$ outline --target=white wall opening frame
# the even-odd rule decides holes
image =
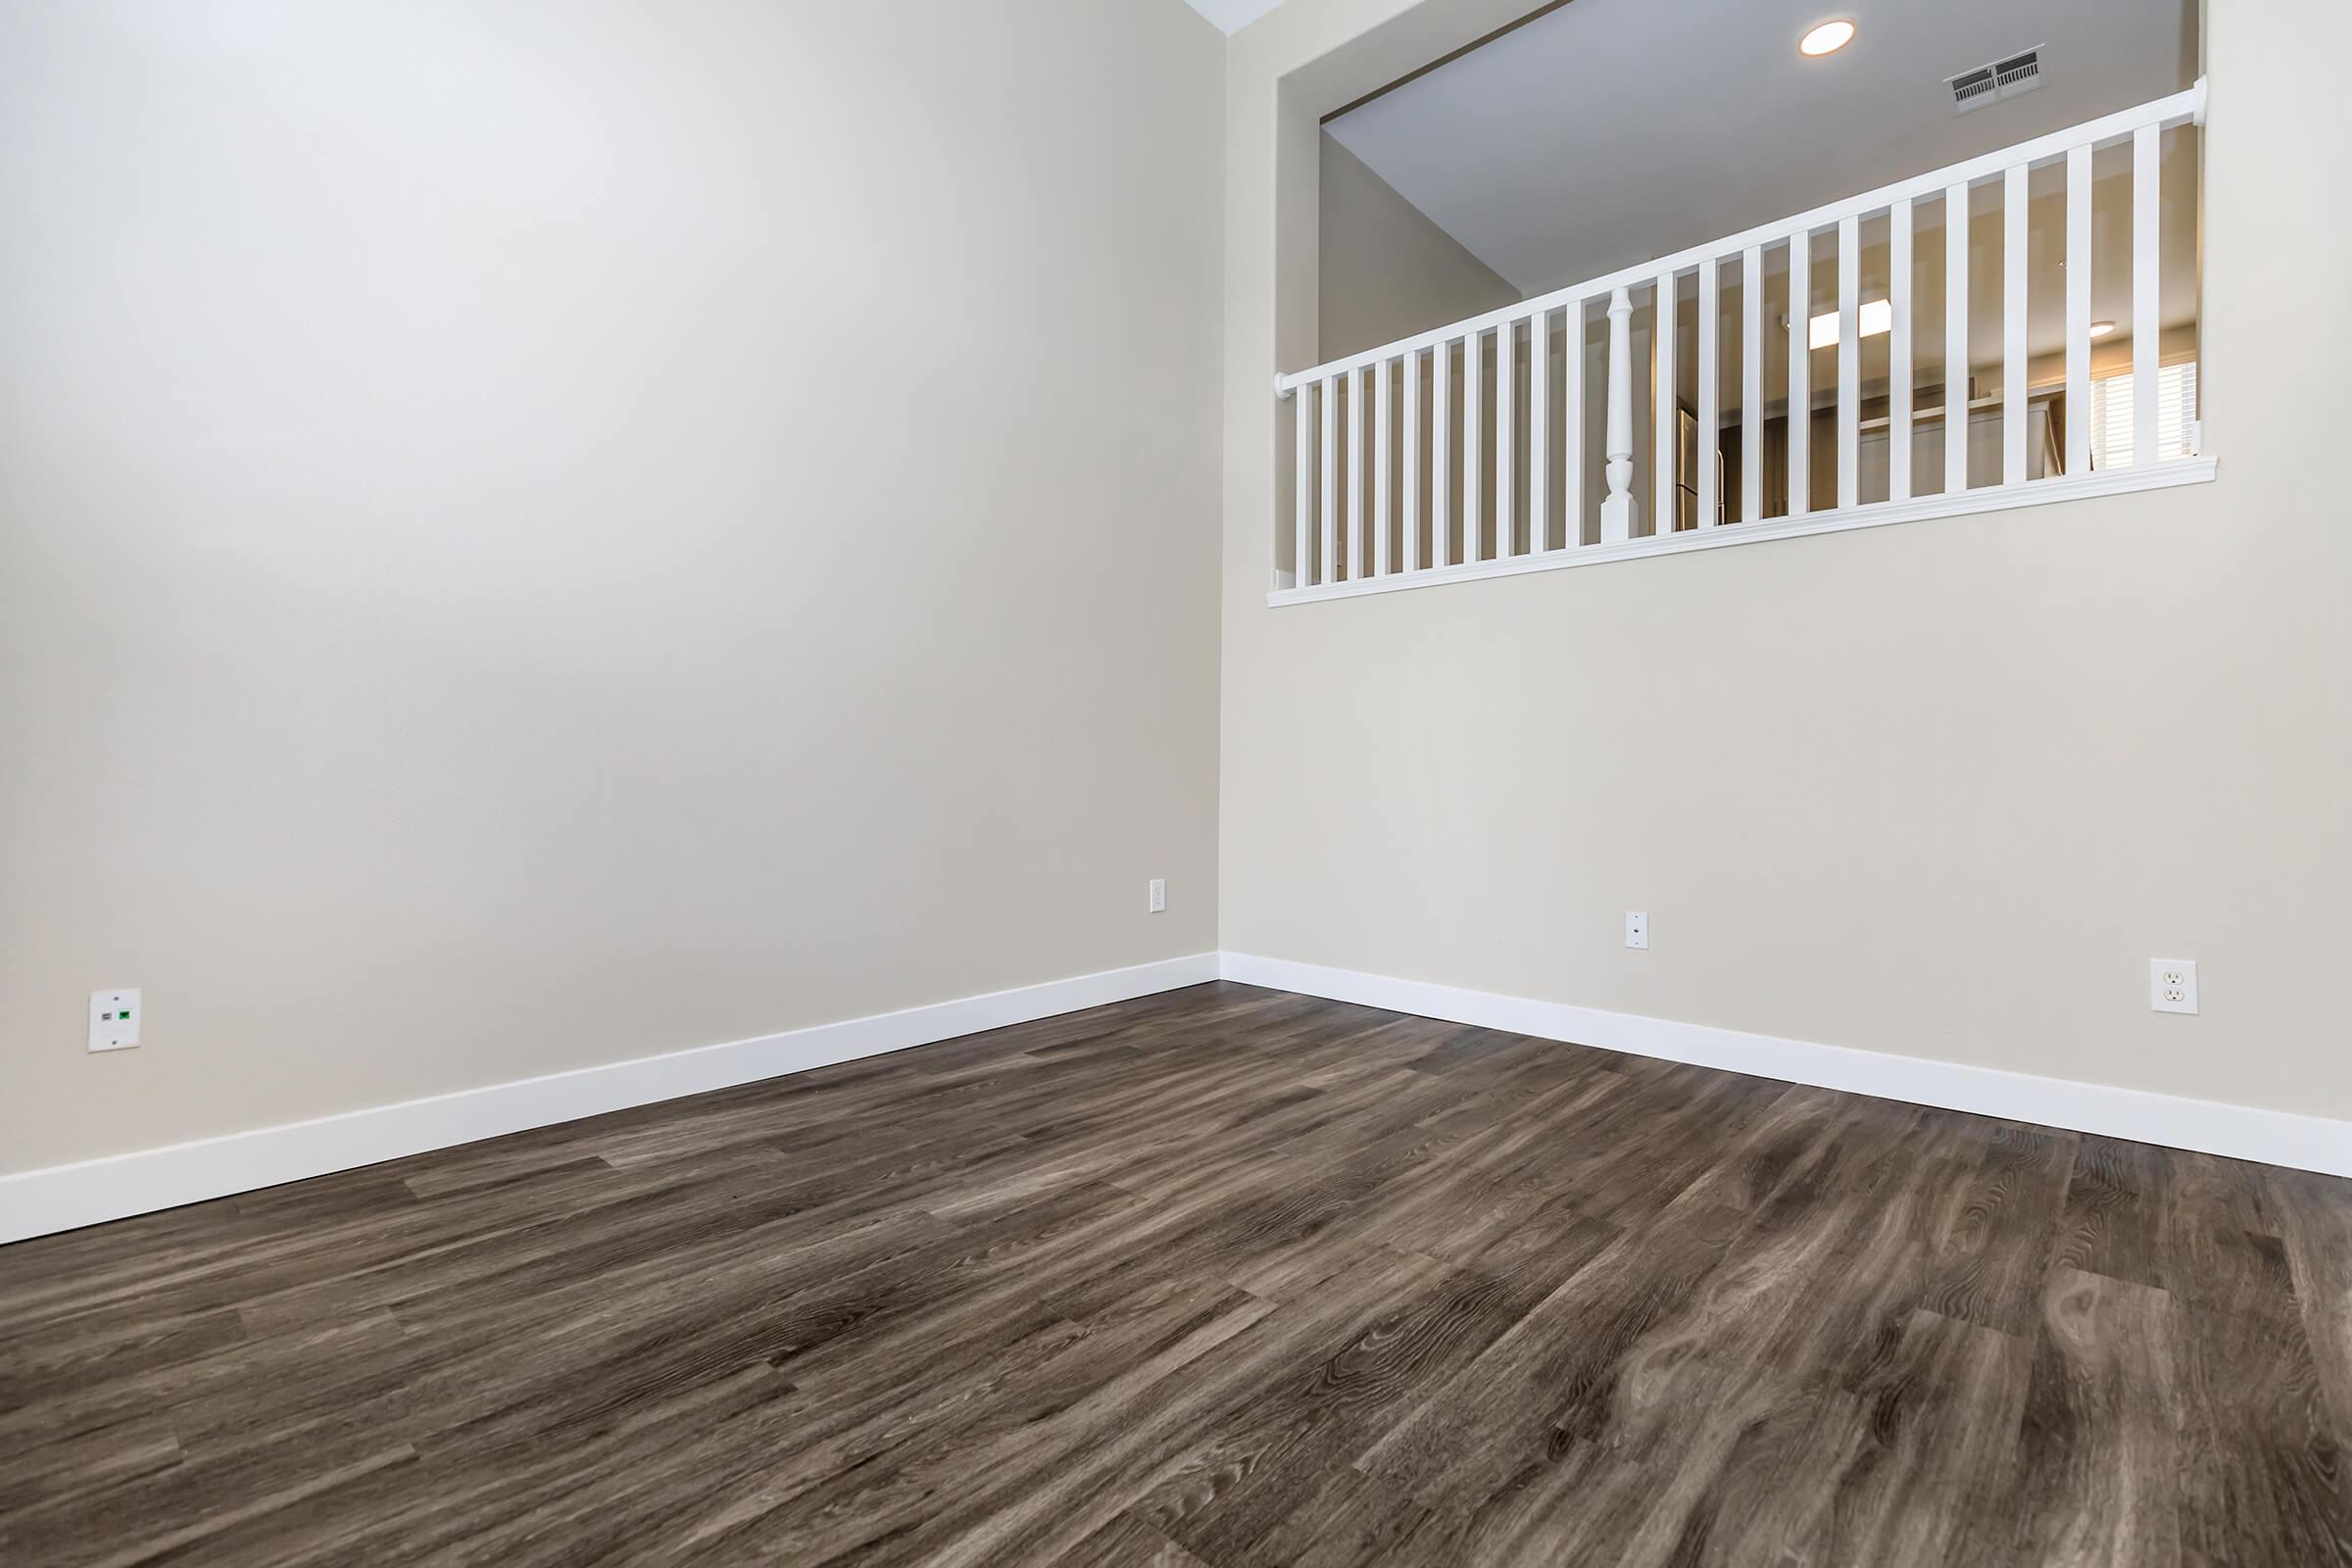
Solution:
[[[1293,410],[1307,394],[1290,384],[1313,374],[1318,353],[1318,127],[1324,116],[1525,21],[1525,0],[1422,0],[1359,35],[1342,39],[1343,16],[1275,18],[1236,39],[1237,48],[1263,43],[1269,54],[1304,57],[1277,74],[1270,133],[1262,147],[1229,117],[1228,166],[1245,178],[1271,169],[1271,231],[1228,195],[1228,374],[1244,364],[1264,368],[1256,396],[1273,386],[1272,482],[1258,492],[1264,505],[1255,533],[1243,542],[1228,534],[1227,549],[1245,548],[1269,564],[1262,604],[1281,606],[1791,537],[2016,508],[2211,480],[2217,466],[2202,453],[2135,471],[2067,472],[2064,476],[1933,493],[1806,514],[1778,515],[1733,527],[1611,541],[1604,522],[1601,543],[1581,548],[1505,550],[1449,564],[1422,563],[1420,571],[1367,574],[1350,562],[1336,581],[1328,558],[1316,573],[1301,572],[1300,551],[1328,557],[1333,519],[1309,517],[1306,497],[1323,503],[1321,474],[1301,482],[1300,469],[1329,470]],[[1273,280],[1270,341],[1251,330],[1250,310],[1237,308],[1235,268],[1271,266]],[[1515,321],[1547,294],[1347,359],[1373,360],[1426,339],[1443,344],[1452,333]],[[1235,496],[1236,472],[1255,470],[1249,454],[1235,450],[1236,424],[1228,419],[1228,497]],[[1229,60],[1229,94],[1246,101],[1251,63]],[[2161,102],[2193,105],[2193,122],[2203,125],[2204,81]],[[1351,409],[1342,437],[1368,434]],[[2039,139],[2055,143],[2089,127],[2076,126]],[[1589,313],[1606,294],[1588,290],[1581,307]],[[1351,537],[1360,532],[1350,512],[1339,520]],[[2139,137],[2151,158],[2157,141],[2152,130]],[[1671,260],[1679,269],[1707,245]],[[1607,388],[1587,388],[1588,400],[1605,399]],[[2034,161],[2051,162],[2049,149],[2034,149]],[[2143,225],[2153,260],[2153,220]],[[2133,176],[2153,188],[2152,168]],[[1386,368],[1342,376],[1387,375]],[[1636,408],[1635,422],[1647,420],[1650,410]],[[2011,284],[2022,299],[2023,274]]]

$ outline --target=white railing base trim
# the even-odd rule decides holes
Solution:
[[[2211,481],[2216,476],[2217,459],[2204,455],[2142,466],[2027,481],[2017,485],[1981,486],[1956,494],[1940,494],[1679,532],[1670,535],[1555,549],[1542,553],[1268,592],[1268,605],[1283,606],[1594,564],[1893,524],[2001,511]]]
[[[1222,979],[1605,1050],[1888,1100],[2340,1176],[2352,1176],[2352,1121],[1806,1041],[1228,952],[1220,956]]]

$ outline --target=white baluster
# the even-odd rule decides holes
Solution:
[[[1431,476],[1432,491],[1430,565],[1442,568],[1449,564],[1450,543],[1448,535],[1451,518],[1450,474],[1452,452],[1449,427],[1452,397],[1452,345],[1443,341],[1433,349]]]
[[[1956,494],[1968,489],[1968,455],[1970,373],[1967,324],[1969,292],[1969,191],[1965,182],[1948,186],[1944,195],[1946,255],[1944,438],[1945,444],[1945,493]]]
[[[1481,474],[1484,459],[1482,432],[1483,376],[1481,363],[1481,335],[1476,331],[1466,334],[1464,352],[1464,377],[1462,446],[1462,561],[1466,564],[1481,559],[1482,539]]]
[[[2005,171],[2003,201],[2004,226],[2003,383],[2003,485],[2021,484],[2027,479],[2027,439],[2028,188],[2028,168],[2019,164]]]
[[[1676,375],[1679,355],[1676,339],[1676,278],[1671,271],[1660,274],[1654,285],[1653,337],[1653,534],[1661,537],[1675,531],[1679,522],[1679,498],[1676,487],[1679,433],[1677,417]]]
[[[2091,391],[2090,387],[2091,203],[2092,148],[2086,144],[2070,149],[2067,158],[2067,287],[2065,331],[2066,386],[2064,413],[2066,431],[2065,471],[2070,477],[2089,472]]]
[[[1718,334],[1719,330],[1719,262],[1713,257],[1700,262],[1697,280],[1698,343],[1697,438],[1695,459],[1696,527],[1709,528],[1717,523],[1719,391]]]
[[[1295,483],[1293,586],[1302,588],[1311,584],[1312,547],[1311,386],[1301,384],[1294,391],[1292,399],[1295,406]]]
[[[1763,383],[1763,252],[1760,246],[1747,246],[1741,256],[1742,330],[1742,432],[1741,521],[1754,521],[1762,516]]]
[[[1809,454],[1811,415],[1809,319],[1810,316],[1810,232],[1800,231],[1790,236],[1788,251],[1788,388],[1787,429],[1788,516],[1800,516],[1810,511]]]
[[[1860,368],[1859,290],[1859,218],[1850,215],[1838,220],[1838,428],[1837,506],[1848,510],[1859,503],[1859,391]]]
[[[2158,370],[2161,331],[2159,299],[2160,128],[2152,124],[2139,127],[2133,134],[2133,202],[2132,329],[2133,423],[2132,463],[2136,466],[2152,466],[2158,459]]]
[[[1604,476],[1608,491],[1601,507],[1601,542],[1622,542],[1632,537],[1637,509],[1630,489],[1634,466],[1630,322],[1633,309],[1628,289],[1622,286],[1614,289],[1608,309],[1609,340]]]
[[[1576,549],[1583,541],[1585,425],[1584,405],[1585,322],[1584,301],[1572,301],[1563,311],[1564,341],[1561,454],[1563,548]]]
[[[1530,441],[1529,552],[1542,554],[1548,546],[1548,368],[1549,312],[1539,312],[1530,322]]]
[[[1418,570],[1421,564],[1419,532],[1420,457],[1422,445],[1421,398],[1422,355],[1418,349],[1407,353],[1403,362],[1404,395],[1404,445],[1402,457],[1402,549],[1405,572]]]
[[[1497,327],[1495,337],[1495,467],[1494,471],[1495,556],[1497,562],[1515,553],[1515,477],[1513,460],[1515,437],[1514,404],[1516,371],[1516,325],[1506,321]]]
[[[1336,580],[1338,473],[1336,441],[1338,395],[1338,378],[1334,375],[1325,377],[1321,384],[1321,459],[1320,463],[1321,504],[1321,549],[1319,561],[1319,581],[1329,583]]]
[[[1889,219],[1890,253],[1889,416],[1889,500],[1905,500],[1911,495],[1913,423],[1913,316],[1912,285],[1914,230],[1911,200],[1907,197],[1893,202]]]
[[[1391,569],[1390,552],[1391,481],[1392,365],[1384,362],[1373,368],[1376,386],[1374,412],[1374,540],[1372,558],[1374,575],[1387,575]]]
[[[1343,578],[1362,578],[1365,574],[1363,515],[1364,469],[1363,459],[1363,429],[1366,413],[1366,372],[1360,366],[1348,376],[1347,501],[1347,538]]]

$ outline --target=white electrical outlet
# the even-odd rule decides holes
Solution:
[[[2154,1011],[2184,1014],[2199,1013],[2196,965],[2194,960],[2156,958],[2150,960],[2150,1005]]]
[[[1165,906],[1165,879],[1150,879],[1148,887],[1148,912],[1164,912]]]
[[[1649,944],[1646,912],[1627,911],[1625,921],[1625,944],[1628,949],[1646,950]]]
[[[90,996],[88,1050],[93,1053],[134,1048],[139,1045],[139,1028],[143,1011],[138,989],[95,991]]]

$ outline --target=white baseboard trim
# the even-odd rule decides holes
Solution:
[[[345,1170],[479,1140],[823,1066],[1222,978],[1393,1010],[1831,1089],[2352,1177],[2352,1122],[1801,1041],[1233,953],[1206,953],[923,1006],[0,1177],[0,1244]]]
[[[591,1067],[98,1159],[0,1176],[0,1244],[349,1169],[497,1136],[760,1080],[1217,979],[1220,956],[1211,952],[750,1039]]]
[[[2341,1176],[2352,1176],[2352,1122],[1795,1040],[1227,952],[1220,967],[1224,979],[1430,1017],[1841,1091]]]

